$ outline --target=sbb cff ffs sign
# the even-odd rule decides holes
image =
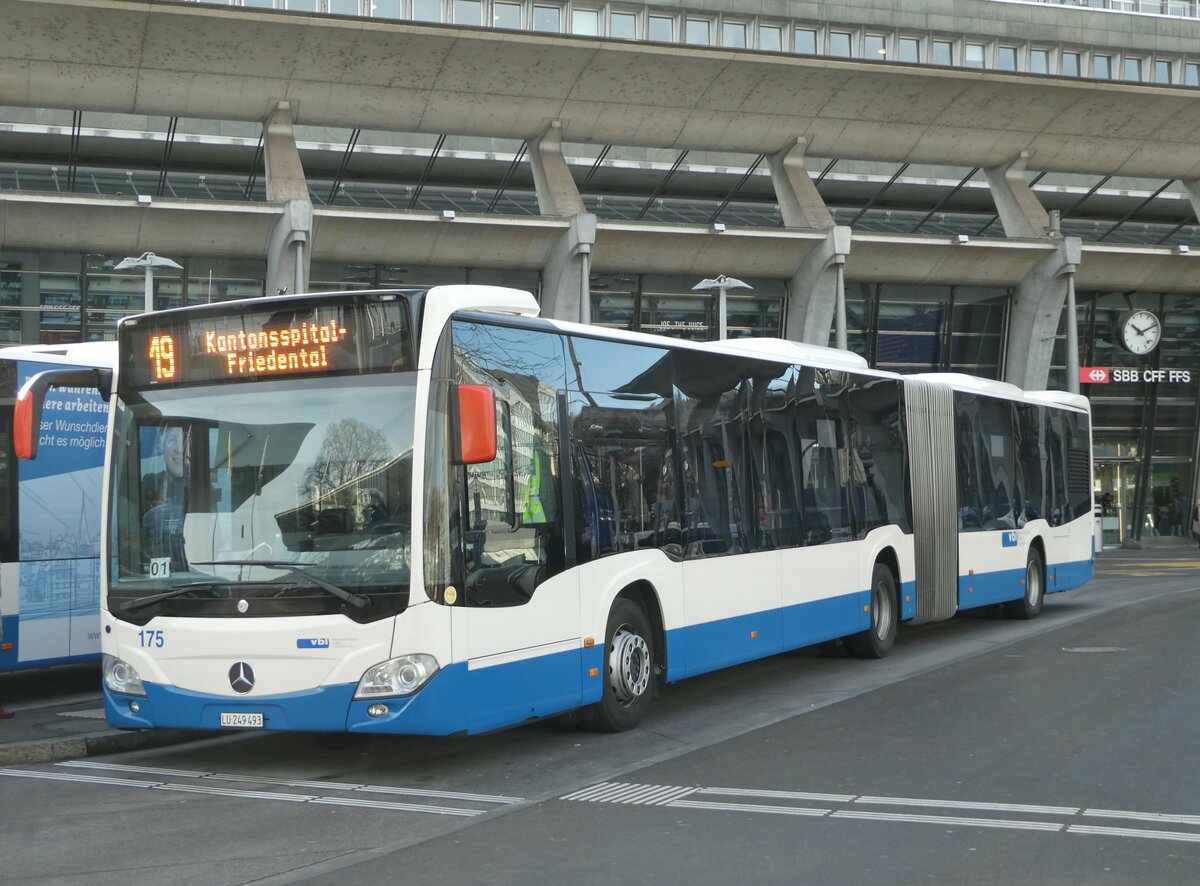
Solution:
[[[1100,367],[1080,367],[1079,372],[1079,383],[1085,384],[1134,383],[1139,382],[1189,384],[1191,380],[1191,370],[1165,369],[1111,369]]]

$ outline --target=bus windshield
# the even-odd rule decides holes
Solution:
[[[408,603],[413,429],[416,373],[401,372],[346,378],[317,377],[122,393],[118,401],[112,460],[109,609],[116,617],[139,621],[166,614],[221,617],[337,613],[365,622],[397,613]]]

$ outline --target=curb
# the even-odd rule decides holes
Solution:
[[[198,730],[164,730],[158,731],[102,732],[65,738],[43,739],[0,745],[0,765],[47,763],[68,759],[173,745],[210,737],[214,733]]]

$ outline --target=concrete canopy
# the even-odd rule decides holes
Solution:
[[[803,134],[811,155],[968,166],[1003,164],[1025,149],[1034,169],[1181,179],[1200,178],[1200,123],[1194,90],[964,69],[938,69],[904,65],[445,27],[133,0],[0,0],[0,104],[259,121],[277,101],[288,101],[303,124],[528,138],[553,119],[562,120],[564,141],[760,153],[778,149]]]

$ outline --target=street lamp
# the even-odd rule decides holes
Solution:
[[[742,289],[753,290],[752,286],[739,279],[721,274],[716,279],[706,278],[692,287],[693,291],[717,290],[718,299],[717,307],[718,315],[718,339],[723,340],[727,338],[728,329],[727,324],[727,292],[731,289]]]
[[[141,256],[124,258],[114,266],[114,270],[124,270],[134,268],[144,268],[145,274],[144,307],[146,312],[153,311],[153,268],[166,268],[178,270],[183,270],[183,266],[172,260],[164,257],[158,256],[151,252],[145,252]]]

